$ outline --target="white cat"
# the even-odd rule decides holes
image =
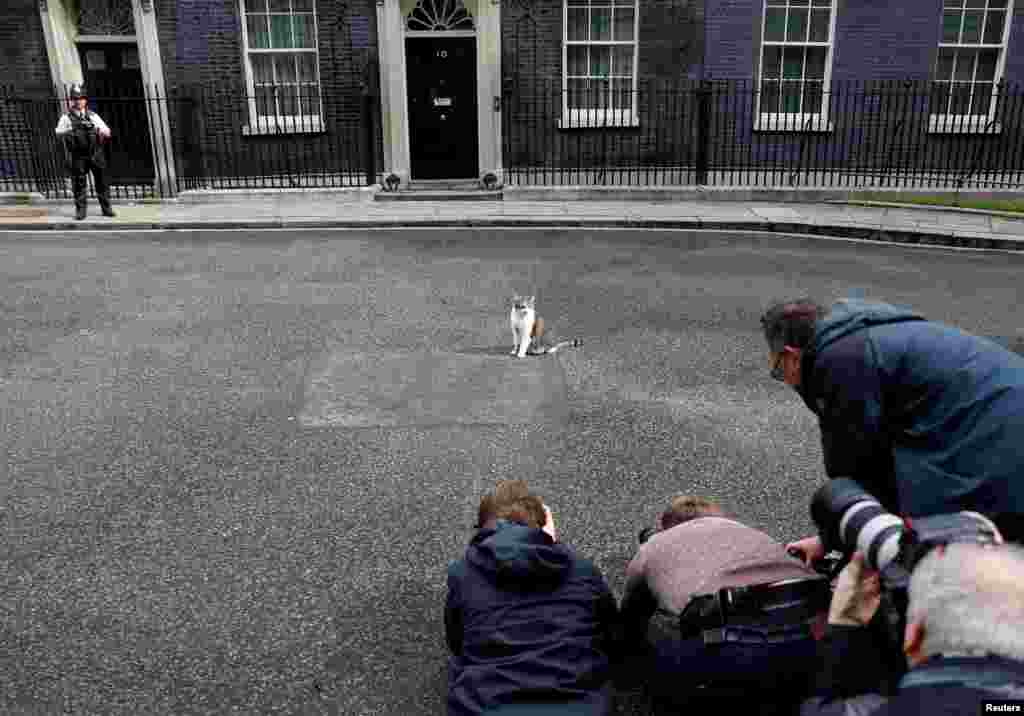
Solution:
[[[582,342],[578,339],[562,341],[553,346],[548,347],[541,344],[545,328],[543,319],[536,313],[535,304],[535,296],[518,296],[513,297],[510,321],[515,343],[511,354],[521,358],[527,355],[540,355],[554,353],[561,348],[567,346],[578,347]]]

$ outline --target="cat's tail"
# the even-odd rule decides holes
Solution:
[[[562,341],[549,348],[546,352],[548,354],[552,354],[564,347],[578,347],[582,345],[582,341],[579,338],[575,339]]]

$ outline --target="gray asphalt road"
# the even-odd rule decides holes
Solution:
[[[771,298],[807,293],[830,298],[856,289],[984,334],[1018,335],[1022,257],[730,234],[448,230],[442,231],[0,236],[0,382],[4,455],[0,484],[0,712],[14,714],[443,714],[445,656],[441,618],[446,564],[462,552],[480,494],[501,477],[526,476],[552,506],[562,538],[596,560],[618,594],[637,531],[677,491],[715,496],[736,514],[784,540],[812,533],[806,502],[823,477],[816,425],[794,392],[770,379],[757,317]],[[582,338],[584,347],[525,361],[512,359],[507,300],[515,292],[535,293],[554,337]]]

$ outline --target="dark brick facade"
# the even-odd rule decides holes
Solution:
[[[836,95],[830,113],[830,133],[755,132],[755,90],[758,71],[763,0],[639,0],[638,127],[561,128],[563,0],[502,0],[503,151],[505,166],[618,167],[692,166],[704,150],[713,166],[778,166],[784,173],[807,163],[855,163],[861,169],[877,168],[893,160],[938,166],[952,155],[977,165],[1022,161],[1017,141],[1024,123],[1024,108],[1018,99],[1000,109],[1003,132],[991,137],[928,135],[928,88],[940,34],[941,0],[839,0],[831,77]],[[182,178],[197,185],[213,177],[292,176],[313,172],[362,172],[364,133],[363,84],[377,92],[376,8],[374,0],[317,1],[324,132],[275,136],[246,136],[248,122],[239,0],[155,0],[166,85],[171,98],[167,106]],[[0,73],[19,95],[49,90],[50,74],[37,0],[6,0],[0,10]],[[25,135],[46,136],[51,114],[43,109],[30,117],[21,106],[0,99],[0,180],[39,158],[26,149]],[[1024,0],[1016,0],[1003,78],[1024,83]],[[382,169],[379,103],[374,105],[376,168]],[[850,82],[890,82],[852,91]],[[710,80],[711,95],[701,95],[701,79]]]
[[[12,98],[46,93],[53,87],[37,0],[5,0],[0,5],[0,77],[3,84],[0,88],[0,190],[27,190],[32,187],[16,179],[21,176],[31,175],[36,156],[32,150],[31,133],[27,128],[50,123],[49,115],[39,116],[22,102],[15,102]],[[53,108],[55,124],[57,108]]]
[[[23,92],[48,92],[52,86],[52,76],[49,65],[41,21],[38,0],[4,0],[0,5],[0,76],[2,84]]]
[[[238,0],[160,0],[159,19],[166,81],[176,99],[175,138],[190,138],[179,148],[183,157],[181,175],[191,182],[201,183],[201,177],[250,177],[294,175],[298,171],[335,173],[362,171],[365,130],[363,115],[363,85],[376,80],[376,12],[373,0],[323,1],[316,2],[323,125],[323,132],[272,136],[245,133],[250,121],[245,80],[241,21]],[[378,167],[382,156],[378,132],[376,154]],[[375,124],[379,126],[379,111],[375,114]]]
[[[502,114],[505,164],[528,166],[592,167],[606,162],[609,157],[616,157],[616,163],[640,166],[665,163],[668,157],[679,157],[678,164],[693,151],[688,128],[680,122],[688,108],[681,92],[686,80],[700,77],[704,54],[703,7],[698,0],[640,0],[638,24],[637,105],[638,127],[619,127],[612,129],[558,128],[562,115],[561,99],[563,26],[563,0],[537,0],[532,3],[504,3],[502,9],[502,71],[505,100]]]
[[[847,165],[867,172],[894,166],[927,167],[940,170],[957,166],[1020,166],[1022,149],[1019,140],[1024,108],[1018,87],[999,115],[1004,131],[994,136],[930,134],[927,130],[930,108],[929,91],[941,30],[942,0],[910,0],[897,4],[882,0],[838,0],[831,77],[834,93],[829,112],[833,131],[825,133],[755,132],[755,91],[759,68],[763,0],[708,0],[706,11],[706,77],[742,83],[730,85],[731,99],[715,100],[709,147],[712,163],[736,166],[777,166],[784,174],[811,163],[822,165]],[[1004,78],[1018,83],[1024,80],[1024,3],[1017,2],[1010,32]]]

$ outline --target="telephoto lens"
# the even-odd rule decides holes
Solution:
[[[901,546],[900,541],[905,528],[903,520],[883,508],[880,503],[852,479],[832,479],[815,493],[811,506],[811,515],[821,534],[826,551],[837,550],[850,554],[856,550],[864,554],[866,567],[881,571],[890,565],[899,555]]]

